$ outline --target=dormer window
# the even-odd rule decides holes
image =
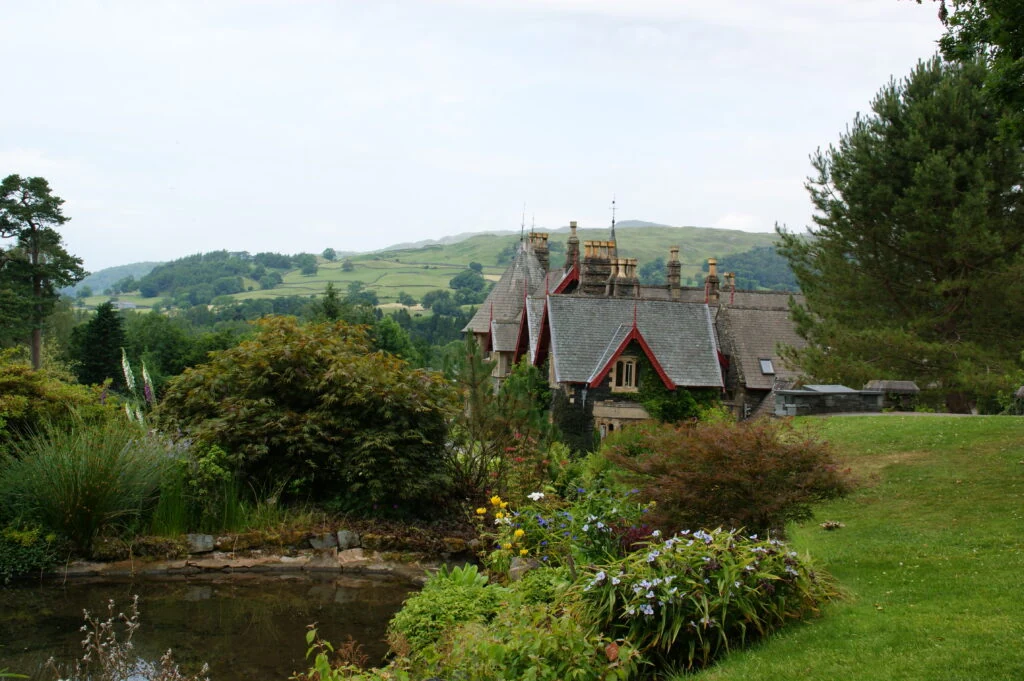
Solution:
[[[769,358],[760,358],[759,361],[760,367],[762,374],[767,375],[774,375],[775,373],[772,360]]]
[[[637,363],[636,358],[626,357],[622,357],[616,361],[611,383],[612,392],[635,392],[637,389]]]

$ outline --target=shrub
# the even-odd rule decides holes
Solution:
[[[396,506],[408,512],[436,512],[447,498],[449,484],[444,472],[441,451],[446,441],[448,416],[456,409],[454,393],[439,374],[411,369],[403,360],[382,352],[374,352],[364,329],[341,322],[300,325],[293,318],[271,317],[257,321],[257,335],[231,349],[211,353],[209,361],[172,380],[157,411],[163,427],[176,428],[202,446],[217,445],[233,456],[234,473],[264,489],[288,483],[289,492],[319,501],[339,498],[346,510],[368,512],[376,505]]]
[[[18,528],[13,526],[9,526],[0,531],[0,584],[7,584],[16,578],[40,573],[47,570],[57,563],[59,543],[54,535],[44,535],[39,527]]]
[[[426,583],[421,591],[410,597],[389,624],[388,637],[393,650],[407,651],[411,657],[420,659],[437,654],[436,645],[446,631],[460,624],[470,622],[484,622],[492,618],[508,592],[500,586],[483,584],[475,574],[461,572],[457,574],[435,574]]]
[[[636,650],[624,641],[613,641],[603,634],[595,632],[586,624],[548,604],[538,604],[503,609],[489,626],[473,623],[461,626],[450,633],[451,645],[445,647],[448,652],[432,671],[442,677],[476,681],[532,679],[538,681],[560,681],[564,679],[627,679],[636,674],[641,662]]]
[[[807,616],[834,593],[802,559],[779,541],[717,530],[680,533],[668,539],[654,538],[645,548],[599,569],[592,567],[588,580],[578,584],[580,598],[578,615],[584,622],[593,623],[608,636],[626,638],[660,666],[682,664],[688,667],[706,664],[735,644],[743,644],[782,625],[788,620]]]
[[[70,374],[46,367],[35,372],[27,361],[21,362],[16,359],[16,350],[0,350],[0,455],[11,450],[16,441],[40,428],[44,422],[64,421],[73,418],[73,414],[83,420],[96,420],[116,415],[117,408],[113,401],[104,399],[104,388],[80,386]]]
[[[32,438],[16,443],[15,455],[0,464],[0,495],[13,515],[38,524],[71,540],[81,552],[88,554],[94,539],[100,531],[135,521],[153,504],[167,459],[165,446],[135,424],[122,419],[91,423],[78,419],[72,426],[47,422]]]
[[[650,523],[661,528],[701,527],[744,527],[755,532],[773,531],[780,534],[787,521],[804,520],[812,516],[811,503],[844,495],[850,488],[849,478],[836,466],[827,444],[796,432],[788,422],[762,421],[735,424],[716,422],[690,424],[682,426],[646,426],[632,432],[626,442],[613,443],[605,451],[606,456],[625,471],[624,481],[639,488],[641,498],[657,502]]]

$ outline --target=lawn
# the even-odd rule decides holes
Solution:
[[[846,596],[810,623],[794,626],[747,651],[734,653],[717,666],[685,678],[697,681],[753,680],[914,679],[1024,679],[1024,520],[1024,419],[1013,417],[904,416],[808,418],[802,425],[820,430],[862,483],[858,491],[846,499],[822,505],[813,521],[791,529],[792,543],[835,577]],[[842,522],[846,527],[827,532],[818,525],[827,519]]]

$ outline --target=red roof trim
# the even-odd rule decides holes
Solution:
[[[567,274],[551,293],[556,294],[563,294],[570,284],[574,282],[579,283],[579,276],[578,263],[574,263]]]
[[[677,387],[671,380],[658,361],[650,347],[637,327],[634,325],[630,332],[621,343],[610,359],[597,375],[590,383],[588,387],[597,388],[607,375],[614,364],[632,341],[637,341],[663,383],[668,389],[673,390]]]
[[[536,351],[531,359],[533,365],[539,367],[543,362],[546,357],[548,348],[550,344],[550,326],[548,314],[548,305],[546,298],[539,325],[538,337]]]
[[[490,305],[489,319],[488,322],[486,338],[481,351],[483,353],[489,353],[491,350],[493,330],[493,323],[494,319],[493,312],[493,301]]]
[[[513,357],[513,362],[517,364],[529,345],[528,322],[528,309],[526,296],[524,294],[524,303],[519,322],[516,345]]]

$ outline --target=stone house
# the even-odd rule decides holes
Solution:
[[[553,411],[570,415],[585,428],[596,429],[603,435],[650,416],[637,399],[644,386],[657,385],[670,392],[680,389],[717,391],[739,419],[771,413],[774,390],[791,385],[797,377],[778,354],[780,345],[803,346],[788,313],[789,293],[735,290],[735,278],[728,274],[723,288],[712,259],[704,288],[682,287],[678,247],[670,249],[666,283],[657,287],[639,284],[636,259],[619,257],[613,224],[609,240],[579,242],[576,223],[572,221],[563,266],[550,268],[547,233],[531,233],[464,331],[473,334],[494,363],[493,376],[498,385],[524,355],[537,367],[546,367],[553,392]]]

